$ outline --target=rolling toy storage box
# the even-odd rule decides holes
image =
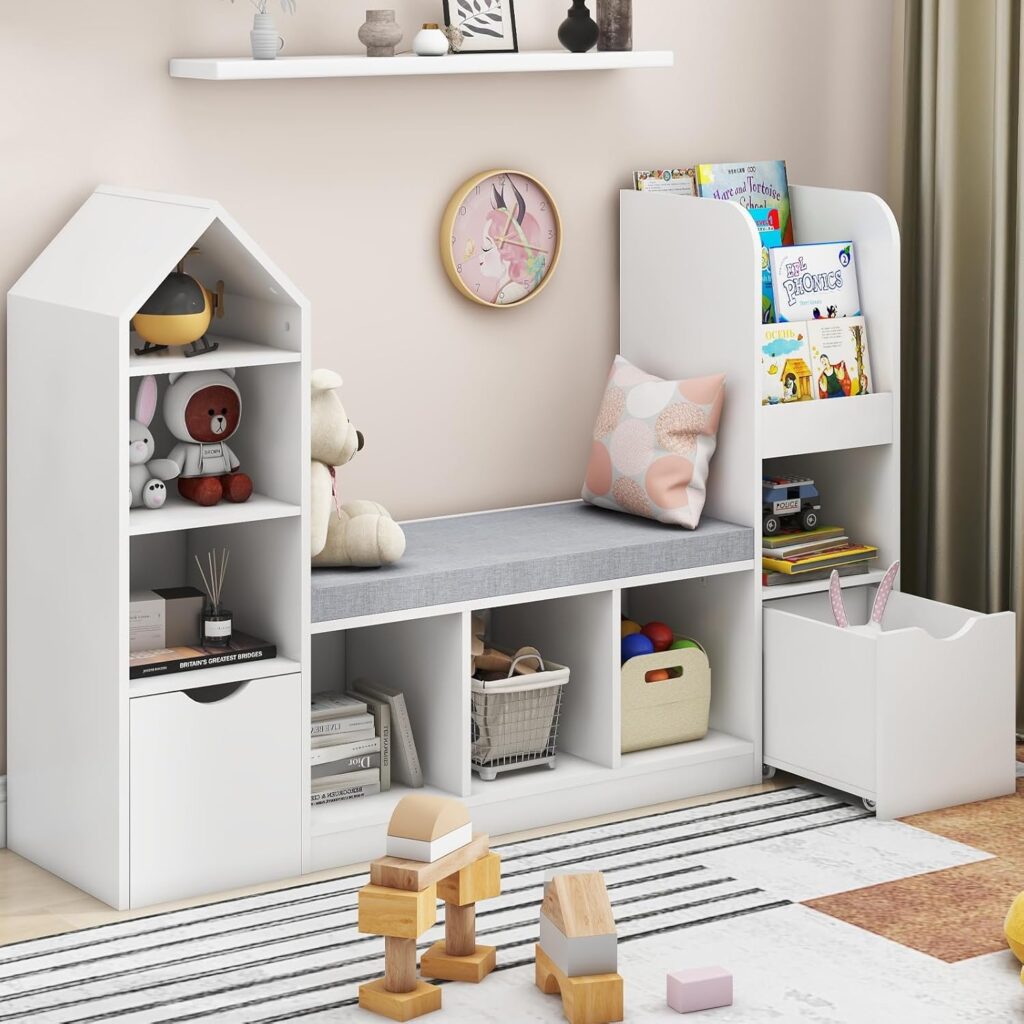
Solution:
[[[664,651],[632,658],[623,664],[621,672],[621,751],[625,753],[702,739],[709,729],[711,674],[707,653],[699,646],[691,648]],[[646,674],[654,669],[682,669],[681,676],[647,683]]]
[[[764,610],[764,764],[858,795],[882,818],[894,818],[1015,792],[1014,732],[1015,630],[1013,613],[986,615],[896,592],[890,596],[880,635],[836,627],[827,592],[777,600]],[[877,586],[844,589],[844,598],[851,624],[866,624]]]

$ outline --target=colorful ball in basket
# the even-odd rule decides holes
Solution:
[[[672,643],[669,649],[672,650],[681,650],[685,649],[698,648],[699,646],[695,641],[688,639],[680,639]]]
[[[623,662],[635,657],[646,655],[654,653],[654,644],[644,633],[634,633],[621,638],[621,656]]]
[[[640,624],[632,620],[624,619],[621,623],[621,637],[641,632],[641,628]]]
[[[663,622],[656,621],[647,623],[641,631],[652,640],[654,646],[656,652],[667,650],[674,639],[674,634],[671,628]]]

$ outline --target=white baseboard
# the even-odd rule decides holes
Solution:
[[[6,848],[7,792],[7,776],[0,776],[0,848]]]

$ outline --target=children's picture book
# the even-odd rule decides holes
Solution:
[[[865,319],[858,316],[841,319],[811,321],[806,324],[809,342],[811,364],[813,369],[815,396],[820,399],[846,397],[872,393],[872,384]]]
[[[766,551],[784,548],[794,543],[801,542],[823,542],[829,540],[836,542],[841,538],[845,540],[845,529],[841,526],[820,526],[808,531],[800,530],[784,530],[777,534],[768,536],[762,536],[762,546]]]
[[[767,208],[753,208],[749,211],[759,231],[762,248],[762,323],[769,324],[776,322],[770,262],[768,250],[782,246],[782,235],[778,210]]]
[[[806,323],[774,324],[762,324],[761,362],[762,372],[762,405],[772,405],[811,400],[815,397],[810,350]]]
[[[843,565],[854,564],[876,558],[879,550],[874,546],[853,544],[841,542],[834,547],[813,552],[809,554],[781,557],[762,555],[762,568],[798,577],[804,573],[827,568],[837,568]]]
[[[699,164],[696,169],[697,189],[701,197],[735,201],[750,210],[764,208],[777,210],[783,246],[793,245],[794,238],[787,173],[785,160],[745,163]]]
[[[780,247],[769,252],[776,319],[784,322],[859,316],[861,312],[854,249],[850,241]]]
[[[657,170],[634,171],[633,177],[635,190],[641,191],[660,192],[685,196],[697,196],[696,179],[696,173],[694,167]]]
[[[829,568],[810,571],[794,576],[769,570],[762,571],[762,585],[769,587],[804,582],[828,580],[834,570],[842,577],[868,573],[868,566],[866,562],[858,562],[853,564],[839,566],[834,569]]]

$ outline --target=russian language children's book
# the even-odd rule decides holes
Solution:
[[[762,374],[762,405],[773,405],[814,399],[815,391],[807,327],[805,323],[767,324],[762,326],[761,362]]]
[[[871,393],[873,389],[870,366],[865,319],[859,316],[839,319],[824,319],[805,323],[809,340],[811,364],[813,368],[816,397],[820,399],[853,396]]]

